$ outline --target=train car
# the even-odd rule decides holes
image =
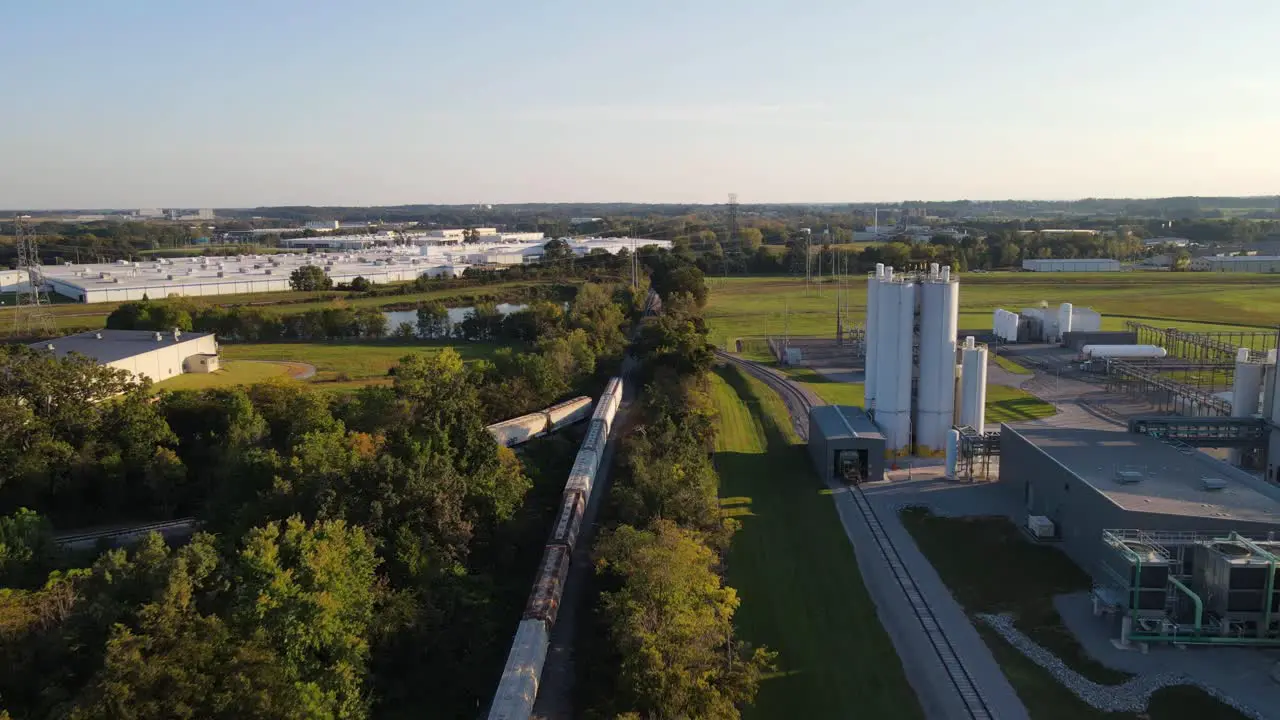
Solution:
[[[499,444],[508,447],[518,445],[548,433],[548,415],[544,410],[510,419],[491,425],[486,428]]]
[[[571,491],[581,492],[585,501],[589,501],[592,488],[598,467],[598,456],[596,452],[586,449],[580,449],[568,479],[565,486],[566,495]]]
[[[530,595],[524,614],[524,619],[535,619],[545,621],[549,629],[554,626],[570,561],[570,549],[564,545],[548,545],[545,549],[533,590]]]
[[[581,492],[574,491],[567,491],[563,496],[560,511],[549,541],[550,545],[562,545],[568,548],[571,552],[575,546],[585,510],[585,499]]]
[[[548,416],[549,431],[554,431],[575,423],[590,418],[594,402],[589,396],[580,396],[551,406],[545,410]]]
[[[488,714],[489,720],[527,720],[531,716],[549,644],[549,630],[546,623],[538,619],[526,619],[519,623],[513,642]]]
[[[602,453],[608,437],[609,427],[608,421],[601,419],[592,419],[589,424],[587,432],[581,444],[581,448],[594,451],[598,454]]]

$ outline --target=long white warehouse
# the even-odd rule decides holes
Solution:
[[[345,252],[168,258],[144,262],[118,261],[114,263],[79,264],[67,263],[41,268],[49,290],[84,303],[132,301],[148,298],[159,299],[170,296],[205,296],[282,291],[288,290],[292,272],[307,265],[318,265],[336,283],[350,282],[358,276],[377,284],[414,280],[421,277],[459,276],[471,265],[498,266],[540,261],[545,249],[542,243],[479,243],[444,246],[395,246]],[[616,254],[620,249],[651,245],[670,248],[670,241],[617,238],[591,238],[567,241],[573,253],[584,256],[596,250]]]
[[[1096,258],[1094,259],[1028,259],[1022,261],[1022,270],[1040,272],[1112,272],[1121,270],[1119,261],[1114,259]]]

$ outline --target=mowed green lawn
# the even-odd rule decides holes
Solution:
[[[711,377],[720,428],[714,461],[721,477],[721,503],[725,513],[742,522],[727,557],[728,583],[738,590],[742,602],[735,619],[742,635],[747,641],[779,651],[779,671],[763,681],[756,703],[744,713],[747,718],[787,720],[794,718],[921,718],[922,712],[861,580],[853,551],[829,498],[811,471],[803,445],[798,446],[780,398],[766,387],[728,367]]]
[[[221,369],[212,373],[185,373],[154,384],[153,389],[157,391],[168,390],[199,390],[211,388],[254,384],[288,376],[289,367],[281,364],[245,361],[225,361]]]
[[[1122,329],[1125,319],[1135,317],[1162,318],[1151,323],[1160,326],[1175,326],[1190,330],[1219,329],[1218,322],[1274,327],[1280,312],[1280,275],[1203,273],[963,273],[960,278],[961,315],[959,323],[962,329],[990,329],[992,310],[1001,307],[1012,310],[1038,306],[1043,301],[1054,307],[1065,301],[1101,312],[1104,329]],[[806,287],[802,278],[776,277],[733,277],[713,281],[705,314],[713,342],[722,345],[734,338],[780,335],[785,331],[798,336],[832,334],[836,327],[836,309],[841,286],[833,283]],[[850,322],[862,322],[865,313],[866,283],[865,277],[850,278],[843,295]]]
[[[468,362],[491,357],[501,345],[490,343],[471,343],[447,341],[395,342],[366,342],[318,342],[226,344],[219,348],[225,360],[262,360],[305,363],[315,366],[316,374],[312,380],[317,383],[354,388],[374,380],[386,381],[390,369],[398,364],[402,357],[415,353],[437,353],[446,347],[452,347]]]

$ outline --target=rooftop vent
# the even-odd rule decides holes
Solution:
[[[1137,470],[1121,469],[1115,471],[1114,479],[1117,483],[1124,484],[1134,484],[1140,482],[1144,477],[1143,473]]]
[[[1209,491],[1220,491],[1226,488],[1228,483],[1225,479],[1208,477],[1201,478],[1202,489]]]
[[[49,343],[45,346],[47,350],[52,351],[56,348],[55,347],[53,343]]]
[[[99,340],[103,339],[103,336],[101,332],[97,332],[94,337]]]
[[[158,331],[154,333],[154,340],[157,342],[161,342],[163,339],[163,335],[162,333]]]

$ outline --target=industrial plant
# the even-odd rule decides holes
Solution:
[[[371,241],[349,237],[312,239],[321,247],[334,243],[350,249],[264,255],[209,256],[101,263],[71,263],[39,266],[38,272],[46,290],[82,303],[113,302],[181,296],[201,296],[286,291],[293,271],[310,265],[319,267],[337,284],[361,277],[373,283],[409,281],[422,277],[458,277],[469,267],[492,268],[541,262],[544,252],[543,242],[424,244],[406,244],[374,247]],[[629,238],[585,238],[565,240],[569,248],[577,257],[602,252],[615,254],[624,249],[630,252],[641,246],[671,247],[668,240],[640,240]],[[4,288],[24,286],[26,271],[13,271],[10,276],[0,276]]]

